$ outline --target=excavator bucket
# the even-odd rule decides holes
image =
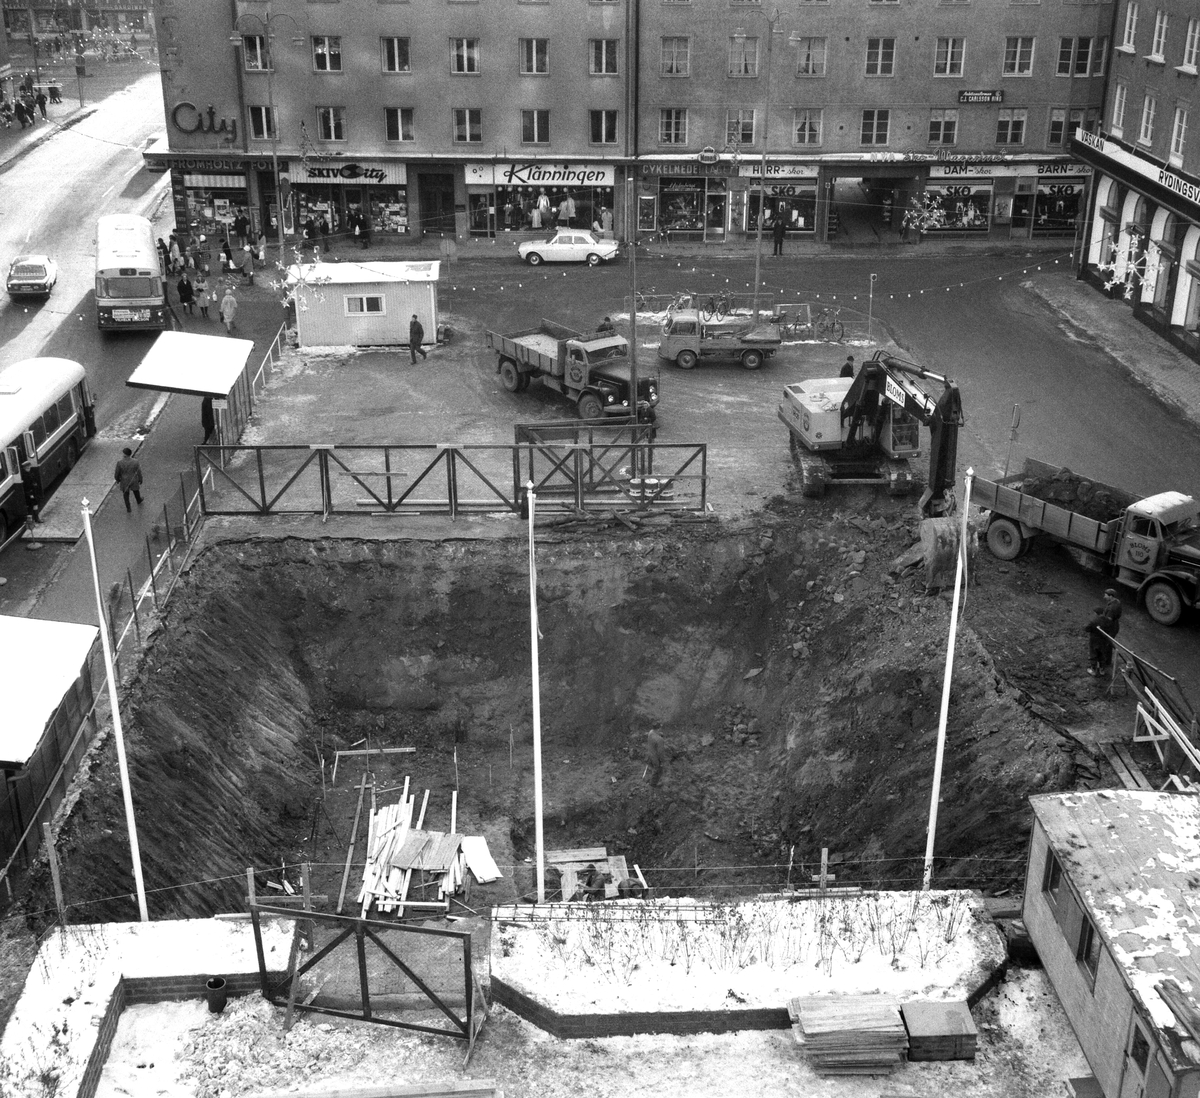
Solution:
[[[960,549],[961,520],[955,516],[922,519],[920,526],[920,535],[927,590],[933,590],[953,585],[957,559]],[[974,563],[969,556],[968,569]],[[972,539],[977,547],[977,536]]]

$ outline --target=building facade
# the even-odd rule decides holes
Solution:
[[[1089,168],[1069,155],[1070,134],[1094,128],[1102,103],[1114,4],[1031,0],[783,0],[778,9],[740,0],[440,0],[435,10],[417,9],[407,0],[231,0],[206,4],[161,0],[156,6],[168,140],[146,156],[152,166],[172,171],[179,223],[212,227],[243,205],[270,236],[279,218],[289,234],[324,218],[337,233],[363,213],[374,230],[415,238],[431,233],[501,238],[563,224],[651,234],[718,245],[758,231],[760,194],[768,228],[777,220],[800,239],[835,240],[841,212],[851,208],[897,238],[917,197],[924,212],[922,231],[1001,239],[1075,235]]]
[[[1200,120],[1200,7],[1187,0],[1120,0],[1116,18],[1109,84],[1100,132],[1076,134],[1071,144],[1079,158],[1094,168],[1094,186],[1089,208],[1081,274],[1100,289],[1129,303],[1138,317],[1196,358],[1200,356],[1200,146],[1188,128]]]

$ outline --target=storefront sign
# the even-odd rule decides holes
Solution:
[[[607,164],[587,164],[518,162],[500,162],[496,163],[469,163],[465,165],[465,180],[468,185],[582,187],[610,187],[614,185],[615,168]]]
[[[1200,182],[1187,179],[1176,173],[1145,160],[1101,135],[1091,133],[1080,128],[1075,131],[1074,138],[1076,142],[1097,152],[1107,159],[1161,186],[1189,202],[1200,204]]]
[[[766,176],[768,180],[803,179],[815,179],[818,173],[818,167],[814,164],[797,164],[775,163],[768,162],[766,166]],[[742,163],[738,169],[738,175],[742,177],[759,178],[761,174],[761,163]]]
[[[729,175],[734,168],[729,161],[712,164],[706,164],[695,161],[648,161],[639,163],[638,170],[645,176],[692,176]]]
[[[249,171],[253,170],[268,171],[272,166],[270,160],[246,160],[227,158],[199,158],[191,154],[172,153],[160,154],[146,152],[143,157],[148,167],[164,170],[172,168],[190,172],[213,172],[217,173]],[[286,161],[280,161],[280,172],[287,172],[288,165]]]
[[[1004,101],[1004,90],[959,90],[958,95],[958,104],[998,104]]]
[[[406,164],[390,161],[309,161],[298,165],[293,183],[340,184],[344,183],[383,184],[405,184],[407,180]]]
[[[202,112],[195,104],[188,101],[181,101],[174,106],[170,115],[173,125],[181,132],[187,134],[201,133],[206,134],[221,134],[226,142],[234,142],[237,138],[237,117],[229,119],[222,118],[217,122],[214,105],[208,105],[207,110]]]
[[[1026,177],[1036,175],[1040,177],[1085,176],[1090,175],[1090,168],[1077,162],[1055,162],[1028,162],[1015,164],[993,165],[974,163],[958,165],[932,165],[929,170],[929,179],[959,179],[969,177]]]

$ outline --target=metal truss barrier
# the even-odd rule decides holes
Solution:
[[[707,503],[707,449],[705,444],[660,444],[647,441],[644,429],[606,429],[577,424],[557,438],[548,425],[545,433],[511,445],[344,445],[204,446],[194,450],[204,515],[322,515],[476,514],[521,512],[526,484],[532,482],[540,514],[622,510],[705,512]]]

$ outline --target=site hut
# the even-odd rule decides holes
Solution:
[[[1031,835],[1023,910],[1025,925],[1095,1077],[1089,1092],[1109,1098],[1194,1098],[1200,1091],[1200,1015],[1195,998],[1200,985],[1200,907],[1195,886],[1200,869],[1200,798],[1177,793],[1117,789],[1032,796],[1035,824]]]
[[[97,727],[91,711],[96,690],[102,683],[93,684],[91,666],[99,648],[99,632],[96,626],[0,615],[0,696],[4,697],[4,715],[0,722],[0,773],[4,779],[0,789],[0,876],[6,880],[13,869],[26,867],[42,842],[42,824],[51,820]],[[12,895],[0,889],[0,896]]]
[[[396,262],[368,263],[316,263],[291,268],[289,275],[293,286],[298,344],[302,347],[343,346],[370,347],[408,346],[410,319],[416,314],[424,330],[426,343],[435,342],[438,331],[437,286],[441,262]]]

